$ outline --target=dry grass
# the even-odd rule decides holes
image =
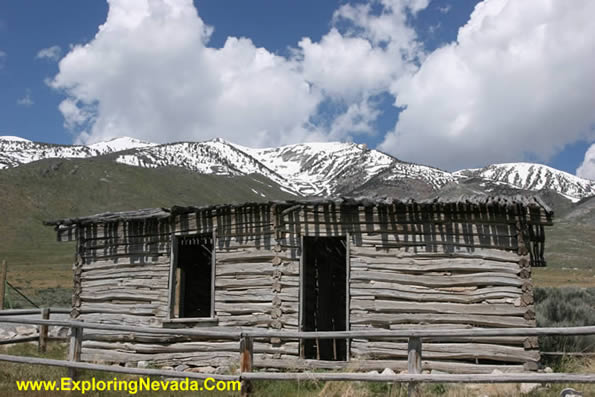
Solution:
[[[595,269],[591,268],[568,268],[546,267],[544,268],[532,268],[532,274],[533,282],[536,287],[595,287]]]

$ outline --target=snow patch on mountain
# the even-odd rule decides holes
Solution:
[[[297,190],[303,195],[329,196],[334,194],[340,186],[344,185],[346,181],[351,180],[363,183],[392,165],[395,159],[383,153],[373,150],[368,150],[366,146],[357,144],[333,142],[317,142],[283,146],[275,148],[256,149],[234,145],[292,183]]]
[[[48,158],[80,158],[93,157],[99,155],[99,152],[91,148],[85,146],[67,145],[59,145],[34,142],[27,140],[22,140],[0,139],[0,169],[14,167],[24,164]]]
[[[157,144],[129,137],[121,137],[119,138],[114,138],[110,140],[87,145],[88,147],[97,151],[102,154],[117,152],[132,149],[152,146],[156,146]]]
[[[520,163],[506,163],[490,165],[486,167],[478,169],[470,169],[458,171],[452,174],[458,178],[481,178],[494,183],[502,183],[516,188],[538,192],[545,189],[556,191],[560,194],[575,202],[585,197],[595,195],[595,182],[561,171],[545,165],[530,163],[518,162]]]
[[[221,139],[215,139],[207,142],[183,142],[142,148],[135,151],[131,154],[123,154],[116,157],[117,162],[130,165],[154,168],[158,167],[171,166],[181,167],[193,171],[204,174],[226,175],[230,176],[260,174],[289,189],[292,193],[296,193],[293,184],[274,172],[246,153],[240,150],[235,146]]]
[[[400,178],[420,179],[424,180],[437,190],[441,188],[445,185],[452,182],[457,182],[458,178],[450,173],[439,169],[427,166],[408,163],[404,163],[398,162],[391,167],[390,174],[384,177],[385,180],[390,181]]]
[[[33,142],[27,139],[15,136],[0,136],[0,141],[8,141],[27,142]]]

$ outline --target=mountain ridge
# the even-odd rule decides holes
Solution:
[[[199,142],[178,142],[158,144],[127,137],[122,137],[89,145],[63,145],[34,142],[17,137],[0,137],[0,168],[11,168],[47,158],[79,158],[104,157],[118,163],[145,168],[178,167],[206,175],[236,176],[258,174],[276,183],[286,192],[300,196],[326,196],[359,194],[390,195],[398,194],[413,197],[427,197],[438,193],[448,186],[451,192],[454,184],[459,190],[468,190],[481,194],[495,194],[499,191],[539,192],[552,191],[573,202],[595,196],[595,182],[581,178],[545,165],[526,162],[494,164],[482,168],[468,169],[450,172],[429,166],[405,162],[387,154],[367,147],[363,144],[335,142],[312,142],[269,148],[251,148],[228,142],[220,138]]]

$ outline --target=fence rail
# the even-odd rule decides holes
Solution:
[[[462,337],[497,336],[523,336],[588,335],[595,334],[595,326],[577,327],[519,328],[481,328],[434,330],[402,330],[315,332],[292,332],[261,330],[242,330],[180,329],[144,327],[92,323],[72,320],[53,320],[49,318],[50,313],[69,313],[70,309],[46,309],[32,310],[18,310],[0,311],[0,323],[12,323],[40,325],[40,351],[42,342],[47,340],[47,326],[58,326],[71,328],[69,360],[61,360],[16,356],[0,354],[0,361],[19,363],[55,366],[69,368],[71,377],[77,377],[76,369],[86,369],[138,375],[148,375],[178,378],[237,380],[242,382],[242,395],[248,395],[251,389],[251,380],[299,380],[389,382],[401,382],[409,384],[409,396],[419,396],[418,383],[595,383],[595,374],[528,373],[480,374],[421,374],[422,340],[428,338],[434,340]],[[140,334],[180,335],[235,340],[240,340],[239,349],[240,371],[238,375],[229,375],[173,371],[169,370],[131,368],[79,362],[84,329],[128,332]],[[382,338],[408,338],[408,373],[391,375],[341,372],[330,373],[292,372],[273,373],[252,371],[253,351],[253,340],[272,337],[293,340],[297,339]],[[19,318],[18,315],[31,315],[40,313],[43,318]]]

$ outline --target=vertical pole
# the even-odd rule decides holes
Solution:
[[[240,367],[241,389],[241,396],[244,397],[249,396],[252,391],[252,385],[250,380],[242,379],[242,374],[246,372],[252,372],[253,356],[253,342],[252,337],[242,336],[240,342]]]
[[[45,324],[41,324],[39,331],[39,338],[38,351],[41,353],[45,353],[47,349],[48,326]],[[43,320],[48,320],[50,317],[50,308],[42,308],[41,315]]]
[[[180,267],[176,267],[175,272],[175,283],[174,314],[174,318],[182,317],[182,301],[181,303],[182,295],[182,270]]]
[[[345,328],[347,331],[351,330],[350,323],[350,299],[351,295],[350,286],[350,273],[351,269],[350,262],[350,253],[351,235],[349,232],[346,235],[345,243],[346,255],[346,313]],[[345,360],[350,361],[351,354],[350,352],[351,342],[350,338],[345,340],[346,348],[346,355]]]
[[[81,350],[81,346],[83,333],[83,328],[77,327],[72,327],[71,330],[70,346],[69,351],[69,361],[76,362],[80,361]],[[74,380],[78,377],[78,370],[75,368],[69,368],[69,377]]]
[[[0,310],[4,310],[5,292],[6,283],[7,271],[7,264],[6,260],[2,260],[2,263],[0,269]]]
[[[417,337],[410,337],[408,341],[408,374],[420,374],[422,369],[421,360],[422,360],[421,353],[422,347],[421,338]],[[421,394],[419,390],[419,386],[417,382],[410,382],[408,386],[408,397],[421,397]]]

